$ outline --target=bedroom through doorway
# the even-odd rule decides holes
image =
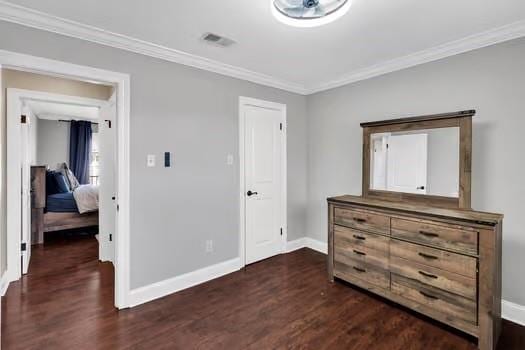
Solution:
[[[7,120],[7,179],[8,271],[10,280],[45,278],[47,274],[68,273],[88,264],[113,273],[113,268],[103,267],[114,262],[117,206],[116,201],[116,111],[116,100],[113,86],[56,77],[3,68],[2,74]]]

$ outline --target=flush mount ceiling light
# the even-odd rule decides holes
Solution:
[[[314,27],[330,23],[341,17],[347,13],[351,5],[352,0],[271,0],[271,6],[274,16],[281,22],[291,26],[300,27]]]

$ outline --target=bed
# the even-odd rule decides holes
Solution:
[[[46,166],[32,166],[31,171],[32,213],[31,217],[32,221],[32,244],[39,244],[43,243],[44,233],[70,229],[97,226],[99,219],[98,210],[80,214],[80,212],[73,192],[46,194]]]

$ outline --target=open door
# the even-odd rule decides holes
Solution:
[[[114,93],[107,104],[101,108],[99,126],[99,154],[100,158],[99,189],[99,259],[102,261],[109,261],[114,262],[114,244],[116,228],[117,203],[116,192],[116,173],[117,169],[116,164],[116,98]]]
[[[21,260],[22,266],[22,274],[27,274],[31,255],[31,193],[30,189],[31,185],[31,162],[32,164],[31,153],[32,141],[30,135],[30,129],[32,125],[28,112],[21,116],[21,142],[20,146],[21,176],[21,252],[22,256]]]

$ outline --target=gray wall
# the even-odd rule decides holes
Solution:
[[[478,110],[473,123],[473,208],[481,210],[505,213],[503,240],[503,298],[525,306],[525,279],[521,278],[525,264],[525,239],[521,219],[525,210],[525,186],[523,179],[525,164],[523,157],[523,132],[525,128],[524,106],[525,76],[525,38],[505,43],[356,83],[310,96],[307,101],[309,123],[308,236],[326,242],[326,197],[343,194],[361,194],[361,148],[362,136],[359,122],[406,116],[471,109]]]
[[[307,152],[306,97],[152,58],[0,21],[0,32],[9,34],[0,36],[0,49],[9,50],[131,74],[131,287],[135,288],[172,277],[233,258],[238,256],[239,163],[236,156],[234,167],[226,164],[228,154],[238,155],[238,97],[242,95],[287,104],[288,110],[288,239],[292,240],[305,235]],[[166,169],[159,167],[146,169],[146,154],[156,154],[159,159],[164,151],[173,152],[173,168]],[[214,239],[214,253],[205,253],[206,239]]]
[[[37,142],[38,146],[37,151],[37,163],[40,165],[48,165],[51,169],[55,169],[58,163],[69,162],[69,123],[40,119],[39,120],[37,134]]]

